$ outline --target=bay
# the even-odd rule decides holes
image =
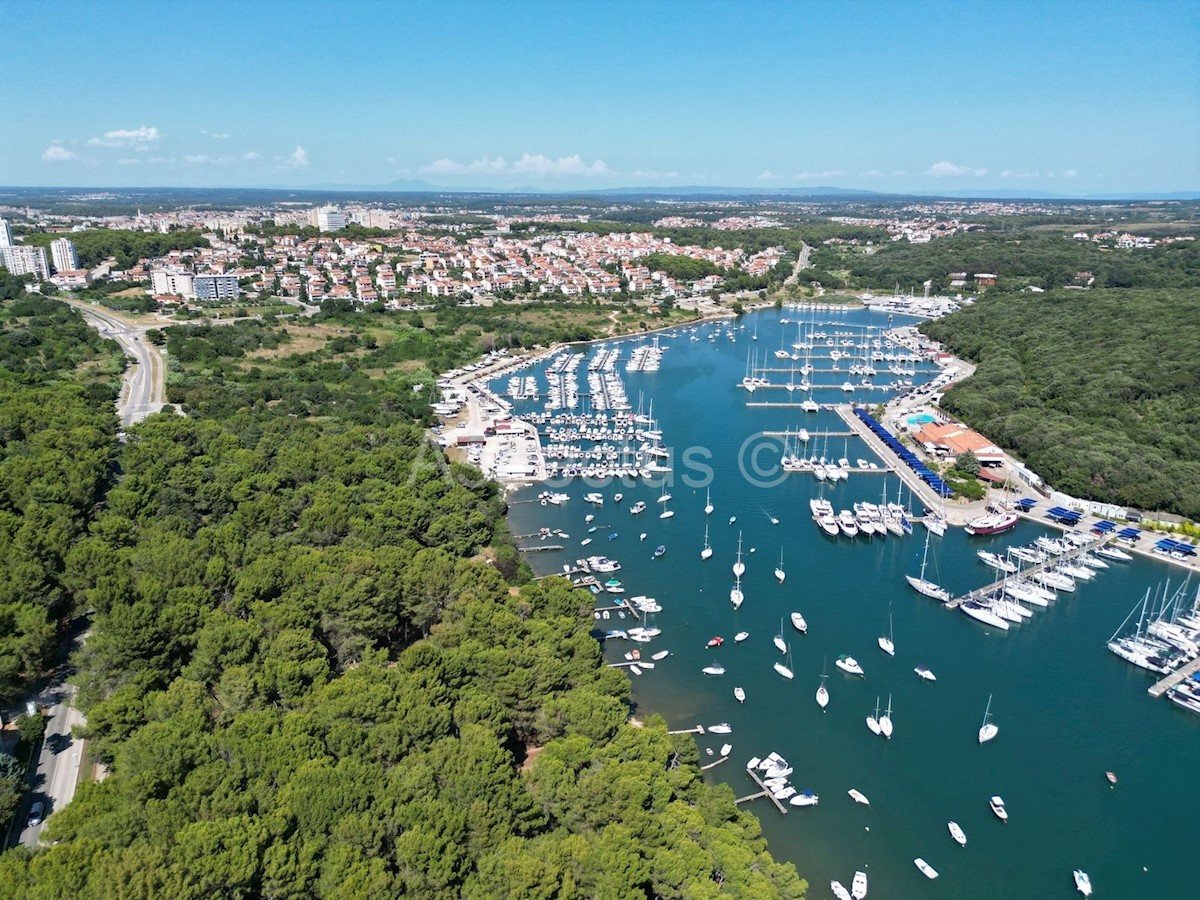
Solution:
[[[855,869],[869,872],[872,895],[960,898],[1074,897],[1071,869],[1088,870],[1099,896],[1191,894],[1190,862],[1179,849],[1200,796],[1194,771],[1197,718],[1145,693],[1152,679],[1106,651],[1104,643],[1149,586],[1183,580],[1176,570],[1144,558],[1114,566],[1006,633],[987,628],[911,591],[902,576],[916,571],[925,542],[922,527],[906,538],[829,539],[811,521],[808,502],[819,490],[811,474],[772,474],[781,443],[759,432],[807,429],[813,436],[801,455],[876,459],[856,438],[817,438],[817,433],[848,430],[836,413],[748,407],[747,402],[787,400],[786,391],[737,388],[755,351],[764,365],[773,351],[796,340],[796,321],[845,323],[824,331],[887,326],[887,317],[875,313],[783,310],[749,314],[733,326],[708,324],[659,341],[666,350],[658,372],[621,373],[635,406],[650,400],[676,464],[668,482],[674,518],[660,520],[659,484],[554,484],[574,499],[560,507],[529,502],[545,485],[513,494],[509,523],[516,534],[558,527],[571,535],[563,550],[529,555],[538,574],[560,571],[579,557],[603,553],[619,559],[628,593],[657,597],[664,610],[650,618],[664,633],[642,648],[644,656],[666,648],[672,654],[632,682],[638,713],[661,713],[673,729],[730,722],[733,734],[697,737],[702,752],[732,743],[731,759],[706,774],[741,796],[757,791],[743,769],[748,758],[777,750],[796,768],[791,783],[820,793],[820,805],[779,814],[766,799],[751,802],[776,858],[792,860],[810,883],[810,897],[826,897],[831,878],[849,884]],[[930,544],[929,576],[956,595],[994,580],[974,551],[1030,542],[1046,529],[1025,521],[1007,535],[973,539],[955,527]],[[823,490],[836,508],[898,495],[898,478],[871,472]],[[845,374],[816,372],[814,398],[823,403],[883,401],[883,392],[844,394]],[[896,735],[888,742],[869,733],[864,718],[891,695]],[[744,605],[736,612],[728,601],[739,531],[744,543]],[[771,645],[782,621],[796,679],[786,682],[771,667],[785,658]],[[999,736],[981,747],[976,739],[989,694]],[[866,677],[844,675],[833,663],[844,652],[858,658]],[[875,640],[888,629],[889,609],[894,619],[895,658],[882,654]],[[831,702],[823,714],[813,698],[825,667]],[[1002,824],[987,807],[993,793],[1003,796],[1011,819]],[[969,842],[961,849],[946,831],[948,819],[962,825]],[[941,874],[928,882],[911,863],[921,855]],[[810,629],[800,636],[786,619],[792,610],[802,611]],[[613,640],[604,650],[610,661],[621,661],[630,644]],[[587,512],[595,515],[594,544],[581,548]],[[597,509],[581,499],[590,490],[601,490],[607,502]],[[912,671],[919,664],[932,668],[938,681],[923,682]],[[773,575],[782,548],[787,581],[780,586]],[[856,805],[846,794],[851,787],[864,792],[872,805]],[[613,614],[597,631],[634,624]],[[700,561],[706,523],[714,555]],[[707,678],[700,670],[717,661],[726,675]],[[627,511],[638,499],[648,504],[641,517]],[[517,411],[541,410],[541,403],[517,402]],[[702,512],[709,485],[715,511]],[[704,647],[717,634],[726,640],[721,648]],[[733,699],[734,686],[745,688],[746,703]],[[736,645],[732,635],[744,629],[751,637]],[[1120,777],[1114,788],[1104,778],[1109,769]],[[771,373],[774,383],[787,383],[789,374]]]

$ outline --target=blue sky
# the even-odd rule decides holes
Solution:
[[[657,185],[788,186],[834,185],[889,191],[1007,188],[1067,194],[1200,190],[1200,2],[753,2],[357,2],[56,2],[52,5],[10,2],[3,17],[9,112],[0,124],[0,184],[94,186],[253,186],[380,185],[418,181],[444,187],[561,188]]]

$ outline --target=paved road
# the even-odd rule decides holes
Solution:
[[[72,726],[85,724],[83,716],[72,704],[75,691],[74,686],[60,682],[47,689],[40,698],[50,704],[46,730],[36,768],[30,777],[30,792],[18,814],[18,824],[25,824],[33,802],[42,801],[44,809],[43,817],[62,808],[72,800],[78,780],[82,754],[82,743],[71,737]],[[19,842],[30,848],[37,847],[45,822],[26,827],[20,832]]]
[[[808,267],[810,254],[812,248],[804,242],[802,248],[792,272],[784,281],[785,286],[797,283],[800,272]]]
[[[132,425],[163,409],[165,398],[165,365],[161,351],[144,337],[149,326],[131,325],[110,312],[99,309],[85,302],[66,299],[65,301],[81,311],[87,321],[103,335],[116,341],[135,363],[126,370],[124,383],[117,410],[122,426]]]

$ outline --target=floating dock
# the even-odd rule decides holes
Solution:
[[[754,781],[760,789],[759,792],[736,799],[734,804],[739,804],[764,797],[769,798],[782,815],[787,815],[788,810],[784,803],[775,797],[771,791],[767,789],[765,784],[759,776],[757,772],[747,767],[747,773]]]
[[[1087,543],[1074,548],[1062,554],[1053,556],[1044,562],[1031,565],[1020,571],[1020,577],[1024,579],[1037,574],[1062,562],[1075,558],[1099,547],[1111,540],[1112,535],[1102,535],[1091,540]],[[953,599],[944,605],[949,609],[955,609],[965,601],[981,599],[990,595],[1001,589],[1009,576],[1005,576],[985,586]]]
[[[1148,689],[1148,693],[1155,698],[1160,698],[1169,690],[1200,671],[1200,657],[1199,657],[1164,677]]]

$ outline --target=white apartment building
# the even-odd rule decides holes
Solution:
[[[346,225],[346,218],[341,210],[330,205],[310,211],[309,218],[310,224],[316,226],[320,232],[326,233],[343,229]]]
[[[6,219],[0,218],[0,247],[9,247],[14,246],[13,234],[10,224]]]
[[[44,280],[49,280],[50,274],[45,248],[41,247],[20,245],[21,246],[0,246],[0,264],[7,268],[10,274],[15,275],[33,274]]]
[[[51,242],[51,252],[54,269],[58,272],[74,271],[79,269],[77,253],[73,242],[66,238],[60,238]]]
[[[228,299],[237,298],[241,292],[237,277],[233,275],[217,274],[194,275],[193,282],[194,292],[196,299],[201,300]]]
[[[151,277],[153,294],[176,295],[186,299],[195,298],[194,277],[191,273],[160,270],[152,272]]]

